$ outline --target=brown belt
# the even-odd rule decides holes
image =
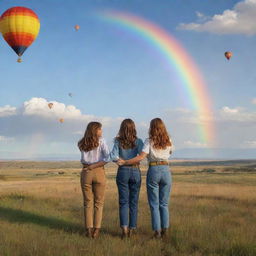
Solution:
[[[91,165],[89,164],[82,164],[84,169],[85,168]],[[102,166],[103,169],[106,169],[104,168],[106,167]]]
[[[153,161],[149,163],[149,166],[165,165],[169,165],[169,162],[167,161]]]

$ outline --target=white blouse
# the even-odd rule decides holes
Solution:
[[[155,149],[149,139],[148,137],[144,142],[144,145],[142,151],[148,154],[147,157],[149,162],[156,161],[168,161],[169,158],[172,153],[173,149],[174,149],[173,145],[171,146],[167,146],[166,149]],[[172,144],[171,140],[170,141]]]
[[[87,152],[83,151],[81,151],[81,163],[84,164],[91,164],[96,163],[102,161],[109,162],[109,150],[107,145],[105,139],[101,137],[99,140],[99,146],[96,148],[92,150]]]

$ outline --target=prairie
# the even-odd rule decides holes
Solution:
[[[167,239],[160,241],[151,239],[152,234],[149,209],[147,201],[145,180],[146,164],[141,167],[143,178],[140,196],[139,207],[138,232],[134,237],[125,241],[120,239],[120,233],[118,211],[118,198],[115,180],[116,167],[113,163],[106,166],[108,180],[101,236],[95,240],[90,240],[84,236],[82,201],[82,196],[80,188],[80,162],[43,162],[1,161],[0,169],[0,256],[49,256],[55,255],[66,256],[85,255],[96,256],[135,255],[156,256],[183,255],[204,256],[208,255],[233,256],[256,256],[256,161],[223,161],[219,162],[195,161],[173,161],[171,165],[172,175],[172,190],[170,202],[170,211],[171,225]]]

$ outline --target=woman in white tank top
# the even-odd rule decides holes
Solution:
[[[173,147],[171,140],[164,123],[160,118],[156,118],[150,121],[149,136],[150,137],[145,140],[142,152],[139,156],[129,160],[123,160],[121,159],[118,161],[119,165],[128,164],[133,164],[144,159],[147,156],[149,166],[147,174],[147,189],[148,201],[150,206],[151,214],[152,228],[154,231],[154,238],[161,238],[167,236],[169,225],[169,201],[172,181],[170,168],[169,167],[169,158],[172,152]]]

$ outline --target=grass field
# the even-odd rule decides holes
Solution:
[[[171,226],[168,239],[160,241],[150,239],[152,234],[149,208],[147,202],[145,186],[145,178],[146,166],[142,166],[143,179],[139,205],[138,234],[130,240],[124,241],[120,239],[118,212],[117,190],[115,182],[116,166],[109,164],[106,168],[108,179],[108,184],[104,211],[102,232],[100,238],[96,240],[87,239],[84,235],[82,203],[82,197],[79,180],[80,166],[79,162],[0,162],[0,256],[53,256],[88,255],[93,256],[142,255],[153,256],[186,255],[201,256],[215,255],[226,256],[256,256],[256,161],[231,163],[218,162],[210,163],[184,162],[180,161],[173,164],[172,171],[173,180],[170,209],[171,215]]]

